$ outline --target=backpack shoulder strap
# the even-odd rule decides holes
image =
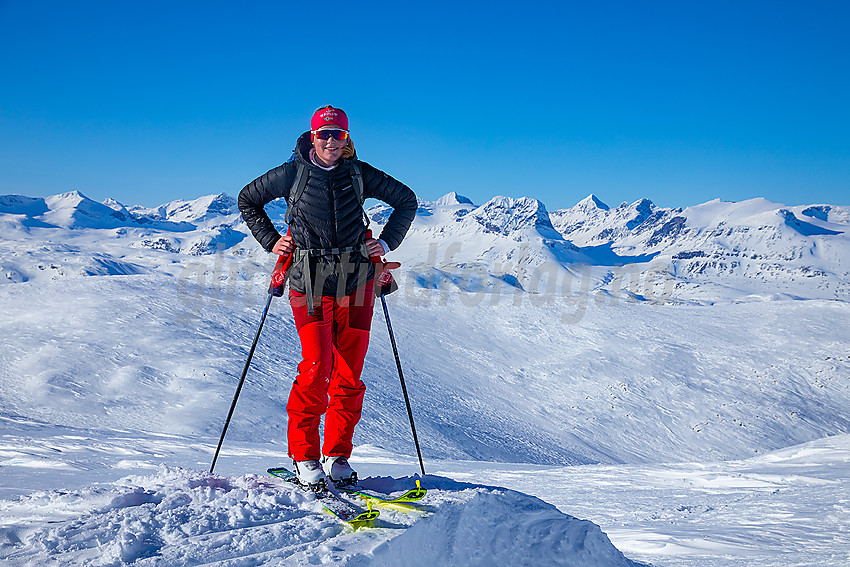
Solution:
[[[352,183],[359,201],[362,207],[365,200],[361,166],[358,160],[353,160],[351,163],[351,169]]]
[[[287,225],[290,224],[293,208],[296,203],[303,193],[306,186],[308,175],[307,168],[301,162],[296,162],[296,174],[294,182],[290,189],[289,197],[287,200],[287,210],[285,216],[285,221]]]
[[[359,201],[365,222],[366,227],[369,228],[370,220],[363,207],[365,200],[365,194],[361,166],[359,160],[355,159],[351,162],[351,169],[352,185]]]

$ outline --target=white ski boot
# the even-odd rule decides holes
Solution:
[[[326,475],[320,462],[316,459],[301,461],[293,461],[295,466],[296,478],[299,484],[306,487],[315,492],[324,492],[327,488],[327,484]]]
[[[357,473],[351,467],[346,457],[342,456],[322,456],[322,466],[327,477],[338,487],[353,487],[357,482]]]

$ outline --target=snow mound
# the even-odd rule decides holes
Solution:
[[[432,489],[417,511],[399,512],[384,509],[372,529],[355,531],[324,512],[317,498],[277,479],[252,475],[228,478],[204,472],[161,466],[153,476],[129,476],[113,484],[72,491],[34,492],[15,501],[0,501],[0,560],[9,565],[110,565],[165,566],[223,562],[256,565],[294,565],[317,564],[352,565],[520,565],[534,563],[596,567],[635,565],[616,550],[597,525],[566,516],[538,499],[514,491],[461,484],[439,477],[427,477],[424,485]],[[412,484],[412,480],[375,479],[378,484]]]
[[[557,508],[538,499],[519,492],[497,488],[459,484],[441,479],[437,484],[444,487],[437,496],[442,502],[436,513],[420,520],[400,535],[374,550],[375,565],[432,567],[436,565],[557,565],[607,567],[624,567],[638,565],[623,557],[597,525],[561,513]],[[461,485],[469,488],[458,490]]]

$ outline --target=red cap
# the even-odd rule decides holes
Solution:
[[[311,121],[311,130],[315,131],[320,129],[329,127],[348,130],[348,120],[347,116],[343,110],[328,105],[315,111]]]

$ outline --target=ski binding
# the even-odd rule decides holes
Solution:
[[[363,511],[340,498],[326,487],[322,490],[315,491],[299,483],[294,472],[284,467],[274,467],[267,470],[268,474],[287,481],[304,490],[313,493],[321,503],[325,510],[337,518],[357,529],[368,525],[379,516],[379,510],[372,510],[372,503],[368,502],[367,510]]]

